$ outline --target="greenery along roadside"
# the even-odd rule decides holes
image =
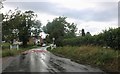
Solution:
[[[15,49],[11,49],[10,51],[9,46],[11,44],[7,43],[3,43],[2,46],[2,53],[1,52],[0,54],[2,54],[2,56],[2,57],[13,56],[20,54],[22,53],[20,52],[23,52],[27,50],[31,50],[30,49],[38,47],[39,46],[31,45],[27,45],[29,46],[25,48],[21,47],[20,46],[19,50]]]
[[[68,58],[70,58],[72,60],[77,62],[81,64],[86,64],[98,67],[107,72],[112,71],[112,72],[114,71],[118,71],[119,66],[118,61],[119,56],[120,58],[120,54],[117,54],[120,52],[119,50],[107,49],[101,47],[95,46],[83,46],[79,47],[75,46],[73,47],[69,46],[65,46],[63,47],[59,47],[55,49],[51,50],[52,49],[48,49],[48,50],[56,55],[61,56]]]
[[[104,30],[103,33],[97,34],[99,35],[93,35],[95,36],[88,35],[86,34],[85,36],[81,36],[72,38],[69,38],[63,39],[63,43],[64,47],[66,45],[74,46],[89,45],[96,45],[101,46],[108,47],[118,50],[120,50],[120,28],[112,29],[112,28],[108,30]]]
[[[46,36],[46,42],[51,43],[53,42],[53,40],[51,39],[55,38],[55,42],[54,40],[55,44],[58,46],[64,46],[68,45],[73,46],[90,45],[94,45],[103,46],[110,48],[112,48],[118,50],[120,49],[120,27],[116,28],[109,28],[108,30],[104,30],[104,31],[96,35],[91,35],[90,32],[88,32],[86,33],[84,29],[80,30],[80,34],[79,32],[78,37],[76,33],[77,29],[76,24],[72,23],[68,23],[66,20],[66,17],[58,17],[60,18],[55,18],[52,22],[48,22],[46,26],[43,27],[43,30],[46,34],[50,34]]]

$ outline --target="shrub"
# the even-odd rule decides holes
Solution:
[[[74,46],[89,45],[95,45],[104,46],[108,47],[108,46],[115,49],[120,49],[120,28],[115,28],[117,29],[110,29],[107,31],[108,30],[102,31],[104,32],[97,35],[91,36],[89,35],[83,36],[72,38],[68,38],[63,40],[63,45],[66,46],[67,45]]]

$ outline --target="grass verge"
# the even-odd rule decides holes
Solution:
[[[1,52],[0,54],[2,54],[2,58],[3,57],[14,56],[20,54],[25,51],[27,50],[31,50],[30,49],[39,47],[40,46],[33,45],[29,45],[26,47],[25,48],[21,47],[20,46],[19,50],[15,49],[9,49],[9,44],[5,43],[4,45],[3,43],[2,53]]]
[[[98,67],[103,70],[107,72],[118,72],[119,70],[119,65],[118,60],[119,62],[118,58],[120,58],[120,54],[117,54],[120,52],[119,50],[115,50],[108,48],[110,49],[105,49],[101,47],[97,46],[85,46],[77,47],[65,46],[63,47],[56,47],[58,48],[51,50],[52,49],[48,49],[48,50],[56,55],[68,58],[78,63],[83,64],[90,65],[96,67]]]

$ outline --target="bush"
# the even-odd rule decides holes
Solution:
[[[10,56],[14,56],[15,55],[15,51],[11,50],[7,50],[7,49],[3,51],[2,52],[2,57]]]
[[[67,46],[66,45],[74,46],[89,45],[95,45],[104,46],[108,47],[108,46],[115,49],[120,49],[120,28],[116,28],[118,29],[110,29],[107,31],[108,30],[102,31],[104,32],[97,35],[91,36],[90,35],[82,36],[74,38],[70,38],[66,39],[63,40],[63,45]]]
[[[10,43],[2,43],[0,44],[2,47],[2,49],[9,49],[10,47]]]

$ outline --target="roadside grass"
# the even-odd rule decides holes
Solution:
[[[9,43],[0,43],[0,46],[2,46],[2,49],[8,49],[9,48],[11,44]]]
[[[98,67],[103,70],[107,72],[115,72],[119,71],[120,68],[119,67],[118,58],[120,58],[120,54],[118,54],[120,51],[118,50],[114,50],[110,48],[108,49],[107,47],[107,49],[97,46],[91,46],[87,45],[89,46],[83,46],[79,47],[75,46],[74,47],[70,46],[58,47],[57,48],[52,50],[50,49],[48,49],[48,50],[56,55],[68,58],[78,63],[83,64],[90,65],[96,67]]]
[[[15,49],[10,49],[10,44],[8,43],[4,43],[0,45],[2,45],[2,53],[0,53],[1,56],[2,54],[2,57],[5,57],[18,55],[27,50],[31,50],[29,49],[40,47],[36,45],[29,45],[26,47],[25,48],[20,46],[19,50]]]

